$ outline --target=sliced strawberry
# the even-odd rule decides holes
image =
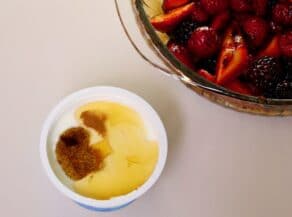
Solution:
[[[210,74],[207,70],[201,69],[198,71],[198,74],[205,78],[207,80],[211,82],[215,82],[216,79],[214,75]]]
[[[253,93],[249,86],[243,83],[238,80],[235,80],[223,86],[226,88],[238,93],[246,95],[253,95]]]
[[[230,18],[230,13],[227,11],[224,12],[219,14],[220,15],[215,16],[214,20],[212,22],[211,26],[214,30],[219,31],[223,29],[226,25],[228,22]]]
[[[278,35],[276,35],[267,46],[267,47],[260,52],[258,56],[259,57],[267,56],[278,57],[280,56],[281,52],[280,48],[279,43],[280,36]]]
[[[164,0],[163,3],[162,7],[165,12],[166,10],[166,12],[177,8],[182,6],[185,5],[191,1],[192,0]]]
[[[246,95],[252,95],[253,92],[252,92],[251,88],[247,85],[243,83],[236,79],[237,80],[235,80],[224,85],[224,87],[233,91],[236,92]],[[203,69],[200,69],[198,72],[199,76],[200,75],[207,80],[211,82],[215,83],[216,80],[215,76],[211,74],[207,71]]]
[[[178,60],[191,69],[195,69],[194,68],[191,56],[187,48],[180,44],[178,44],[172,41],[169,41],[167,45],[167,46],[169,50]]]
[[[192,13],[195,7],[195,5],[194,3],[190,3],[186,5],[173,10],[166,14],[159,15],[154,17],[151,19],[151,23],[158,31],[165,32],[169,32],[175,28],[178,24]]]
[[[217,63],[216,78],[216,82],[219,84],[225,84],[233,80],[237,77],[245,70],[247,66],[249,61],[249,57],[248,50],[243,40],[242,36],[234,32],[233,28],[232,27],[227,30],[227,31],[224,42],[223,43],[223,47]]]

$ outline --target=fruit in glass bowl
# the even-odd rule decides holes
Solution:
[[[168,49],[178,60],[195,73],[199,74],[210,82],[214,83],[232,91],[245,95],[277,99],[292,99],[292,0],[235,0],[163,0],[161,4],[162,12],[150,18],[150,22],[157,31],[167,34],[169,37],[167,44]]]
[[[160,72],[163,72],[180,81],[194,92],[211,101],[237,111],[270,116],[285,116],[292,115],[292,100],[289,93],[291,76],[289,73],[283,81],[282,76],[275,76],[276,79],[281,78],[277,86],[273,85],[273,92],[267,92],[261,88],[270,86],[270,80],[273,76],[278,64],[283,71],[290,72],[291,68],[290,54],[291,50],[290,33],[291,29],[287,23],[289,19],[284,18],[279,11],[283,10],[287,14],[283,9],[282,4],[291,6],[291,0],[276,0],[272,1],[264,0],[227,0],[227,6],[214,7],[215,2],[211,3],[206,1],[202,4],[201,0],[127,0],[114,0],[121,25],[129,41],[140,56]],[[262,65],[258,74],[249,68],[257,63],[261,64],[266,62],[272,65],[273,69],[266,78],[266,82],[255,82],[250,80],[256,76],[261,78],[261,72],[266,70]],[[193,48],[197,47],[207,48],[201,53]],[[189,42],[190,38],[202,38],[197,42]],[[263,35],[260,28],[269,33]],[[161,30],[156,30],[155,25],[160,26]],[[277,4],[281,4],[278,9],[274,9]],[[271,64],[276,59],[276,65]],[[249,23],[257,22],[254,26]],[[206,46],[210,41],[210,47]],[[268,24],[262,25],[263,21]],[[253,73],[251,77],[248,72]],[[156,24],[152,25],[154,20]]]

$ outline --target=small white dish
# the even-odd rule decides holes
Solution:
[[[120,88],[103,86],[84,89],[76,92],[63,99],[51,112],[44,123],[41,134],[40,145],[40,152],[42,163],[49,178],[56,188],[65,195],[80,205],[88,209],[99,211],[111,211],[119,209],[128,205],[148,191],[155,183],[161,174],[165,164],[167,156],[167,145],[168,147],[166,131],[158,115],[152,107],[144,100],[140,97],[126,90]],[[61,172],[55,156],[55,148],[56,144],[52,142],[51,138],[54,133],[54,127],[58,120],[65,114],[82,105],[94,101],[109,101],[123,104],[137,111],[141,116],[146,124],[146,128],[150,129],[151,138],[152,136],[158,141],[159,149],[159,155],[157,164],[150,178],[140,187],[136,190],[126,195],[112,198],[108,200],[97,200],[85,197],[74,192],[67,177]]]

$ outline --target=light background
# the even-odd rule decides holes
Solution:
[[[237,113],[213,104],[193,93],[178,82],[162,74],[145,63],[133,50],[123,33],[116,15],[113,0],[0,0],[0,97],[1,101],[0,112],[1,116],[0,135],[1,140],[0,163],[1,178],[0,185],[0,198],[1,216],[50,217],[104,216],[109,217],[274,217],[292,217],[292,169],[291,118],[266,118]],[[58,192],[48,180],[41,166],[39,156],[39,136],[42,124],[50,109],[64,96],[74,91],[94,85],[114,85],[134,91],[151,103],[161,116],[166,126],[169,136],[169,156],[165,170],[161,178],[152,190],[132,205],[118,212],[104,214],[91,212],[77,206]]]

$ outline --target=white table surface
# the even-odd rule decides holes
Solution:
[[[213,104],[196,95],[181,84],[157,71],[145,63],[133,50],[123,33],[115,13],[113,1],[89,0],[1,0],[0,5],[0,92],[1,104],[0,108],[1,120],[0,136],[1,140],[0,169],[1,173],[0,190],[0,216],[51,217],[103,216],[110,217],[286,217],[292,217],[292,169],[291,118],[267,118],[238,113]],[[50,109],[64,96],[74,91],[94,85],[114,85],[134,91],[149,101],[162,117],[169,135],[169,156],[166,167],[159,182],[147,194],[130,206],[120,211],[112,213],[95,213],[81,208],[59,193],[48,180],[41,166],[39,155],[39,136],[42,124]]]

